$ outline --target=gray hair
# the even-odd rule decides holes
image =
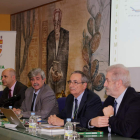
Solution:
[[[85,74],[81,71],[75,71],[70,74],[72,75],[73,74],[77,74],[75,73],[80,74],[81,74],[81,78],[82,76],[81,81],[81,82],[88,83],[89,81],[89,79],[86,74]]]
[[[42,79],[45,79],[46,77],[44,71],[40,68],[34,68],[28,73],[28,77],[31,81],[31,78],[37,76],[39,74],[40,74]]]
[[[128,87],[131,85],[130,76],[129,70],[123,65],[121,64],[117,64],[115,65],[109,66],[106,71],[107,72],[111,72],[112,74],[112,80],[115,81],[122,80],[123,85],[127,88]]]

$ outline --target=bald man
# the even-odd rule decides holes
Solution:
[[[6,107],[11,106],[15,107],[13,108],[19,108],[21,106],[23,99],[24,101],[25,95],[25,91],[27,88],[28,87],[24,85],[16,80],[16,74],[15,70],[11,68],[6,68],[8,69],[5,69],[2,73],[1,77],[3,85],[3,86],[7,86],[6,87],[3,91],[3,93],[0,98],[0,106]],[[10,100],[12,101],[8,102],[8,98],[9,100],[14,98],[12,98],[13,96],[15,97],[19,97],[14,100]]]

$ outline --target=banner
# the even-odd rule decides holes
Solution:
[[[2,82],[1,75],[3,70],[7,68],[11,68],[15,69],[15,54],[16,38],[16,31],[0,31],[0,91],[4,89],[3,85],[2,87]]]

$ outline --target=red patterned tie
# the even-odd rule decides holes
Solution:
[[[9,98],[11,98],[11,89],[9,89]]]

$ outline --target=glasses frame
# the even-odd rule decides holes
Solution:
[[[86,82],[81,82],[73,81],[73,82],[70,80],[66,82],[69,84],[77,85],[80,84],[84,84]]]

